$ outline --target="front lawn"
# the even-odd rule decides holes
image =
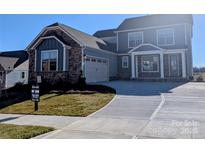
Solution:
[[[19,114],[29,114],[48,115],[69,116],[87,116],[92,113],[98,110],[104,106],[111,101],[111,100],[114,96],[114,94],[110,93],[102,93],[96,92],[98,93],[90,94],[66,94],[52,93],[41,96],[41,100],[39,104],[39,110],[38,112],[34,112],[34,104],[31,100],[27,100],[17,104],[12,105],[2,109],[0,109],[0,113]]]
[[[54,130],[54,129],[49,127],[35,126],[28,126],[20,125],[4,124],[0,124],[0,139],[27,139],[43,134]]]

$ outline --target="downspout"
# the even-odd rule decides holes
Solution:
[[[81,64],[82,76],[85,77],[85,62],[84,59],[85,61],[85,57],[86,55],[84,53],[84,51],[86,47],[84,46],[83,45],[81,50],[83,51],[81,51],[82,63]]]

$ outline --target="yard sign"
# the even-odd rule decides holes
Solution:
[[[33,85],[32,88],[31,92],[32,94],[32,100],[35,104],[35,111],[38,111],[38,102],[40,101],[39,97],[40,99],[39,94],[39,85]]]

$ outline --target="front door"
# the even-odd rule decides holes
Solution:
[[[179,75],[179,55],[177,54],[172,54],[171,56],[170,54],[169,60],[170,72],[170,76],[173,77],[178,77]]]

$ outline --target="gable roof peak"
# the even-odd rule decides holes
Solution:
[[[52,24],[45,27],[51,27],[58,26],[62,23],[56,22]]]
[[[143,43],[134,48],[129,51],[128,53],[134,52],[140,50],[138,51],[142,51],[140,49],[144,47],[149,47],[149,50],[159,50],[163,51],[164,49],[157,46],[153,44],[149,43]]]
[[[29,45],[26,49],[28,50],[33,45],[36,40],[38,40],[45,31],[53,27],[58,28],[64,32],[66,34],[77,42],[80,46],[84,47],[88,47],[101,50],[113,51],[113,48],[110,48],[110,47],[107,42],[106,42],[102,39],[89,34],[76,29],[67,25],[57,22],[56,22],[44,28],[38,35]]]

